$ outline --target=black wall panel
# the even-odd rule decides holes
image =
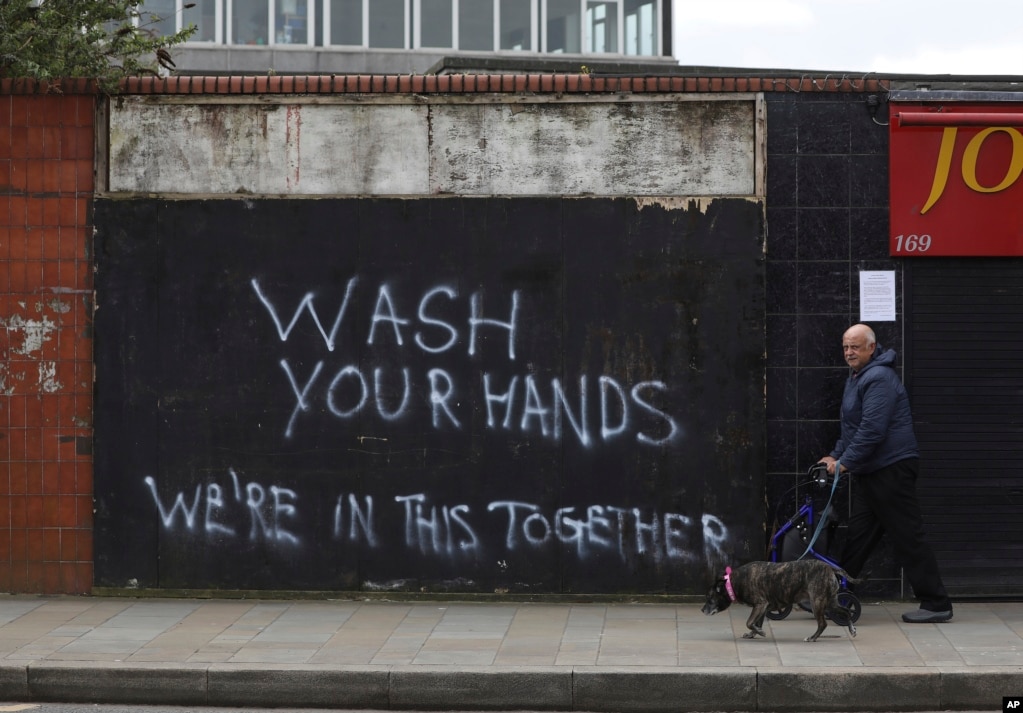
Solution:
[[[213,200],[98,200],[96,204],[96,586],[173,588],[559,592],[693,592],[702,590],[713,568],[760,557],[764,530],[764,318],[763,205],[734,198],[674,209],[623,199],[435,199]]]

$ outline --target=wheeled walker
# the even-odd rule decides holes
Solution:
[[[836,476],[828,475],[826,464],[818,463],[808,469],[808,479],[794,487],[806,487],[807,493],[799,510],[772,535],[770,542],[770,561],[776,562],[814,557],[841,571],[841,564],[819,551],[826,549],[830,533],[831,515],[831,496],[818,519],[815,509],[814,497],[809,491],[812,486],[821,489],[830,487],[832,497],[837,487]],[[848,582],[845,576],[839,574],[840,588],[838,595],[839,603],[849,610],[852,622],[857,622],[863,607],[855,594],[848,589]],[[779,610],[768,611],[765,616],[776,621],[786,618],[793,608],[789,605]],[[846,626],[845,616],[833,611],[826,615],[841,626]]]

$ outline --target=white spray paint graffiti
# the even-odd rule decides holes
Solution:
[[[276,327],[281,341],[285,343],[304,312],[308,312],[323,337],[328,351],[334,351],[338,332],[344,319],[353,292],[358,282],[358,277],[352,277],[346,284],[345,294],[329,332],[324,328],[314,304],[315,292],[309,292],[302,298],[288,325],[284,327],[275,306],[262,290],[256,277],[251,280],[253,290],[268,312]],[[482,295],[477,291],[470,296],[471,315],[468,320],[469,330],[468,355],[475,355],[480,335],[480,327],[487,326],[508,329],[508,359],[515,361],[515,335],[519,297],[519,290],[511,294],[511,314],[508,322],[482,316]],[[419,301],[417,316],[423,324],[437,327],[449,333],[448,340],[440,346],[432,347],[428,345],[422,331],[416,331],[413,340],[421,350],[431,353],[442,353],[454,347],[460,335],[456,327],[448,322],[428,316],[427,306],[436,294],[444,294],[451,298],[457,297],[457,293],[452,287],[440,286],[428,290]],[[395,342],[399,346],[405,345],[401,327],[409,325],[410,319],[398,317],[391,292],[392,288],[385,283],[379,286],[374,311],[370,318],[371,326],[366,344],[374,344],[377,326],[381,323],[390,323]]]
[[[165,529],[177,530],[180,521],[185,531],[196,533],[198,525],[199,509],[205,503],[201,530],[208,535],[236,537],[238,529],[223,522],[239,515],[238,510],[249,519],[249,541],[264,540],[293,545],[301,544],[298,537],[285,528],[285,520],[293,520],[297,513],[295,491],[271,485],[268,489],[256,482],[247,483],[243,490],[237,475],[232,468],[228,472],[232,480],[234,500],[225,499],[223,488],[216,482],[207,483],[204,498],[202,484],[197,484],[189,505],[184,492],[178,492],[169,509],[161,499],[153,476],[146,476],[144,480],[152,495]]]
[[[479,546],[479,540],[473,528],[464,518],[470,511],[469,505],[441,506],[439,510],[436,505],[426,505],[427,497],[424,493],[395,496],[395,501],[404,504],[405,528],[405,546],[410,550],[417,550],[423,554],[446,554],[450,557],[458,553],[475,553]]]
[[[649,379],[630,384],[605,372],[566,378],[560,369],[548,376],[522,352],[523,324],[535,325],[523,308],[530,304],[518,289],[497,296],[480,290],[467,295],[460,309],[454,309],[461,295],[452,284],[435,284],[410,301],[397,284],[384,281],[362,296],[359,276],[352,276],[327,313],[313,290],[303,294],[291,312],[254,277],[249,283],[287,354],[277,361],[293,400],[282,434],[295,439],[308,419],[326,418],[339,423],[395,422],[418,417],[438,432],[467,431],[476,408],[485,429],[591,449],[610,442],[662,448],[683,436],[676,418],[663,405],[672,389],[663,380]],[[381,498],[362,492],[313,493],[300,496],[297,490],[254,480],[244,483],[233,468],[224,476],[163,497],[152,475],[144,478],[164,530],[172,537],[197,538],[220,544],[233,539],[300,552],[329,537],[341,550],[384,550],[457,565],[558,550],[583,562],[616,554],[624,563],[638,556],[659,564],[720,560],[729,538],[727,526],[714,514],[687,514],[599,503],[554,507],[524,499],[442,502],[418,488]],[[312,359],[294,356],[301,349],[314,349]],[[372,364],[373,354],[386,354],[386,363]],[[353,315],[359,305],[367,305],[368,315]],[[333,503],[329,512],[322,511],[324,501]],[[394,358],[408,356],[408,367]],[[469,393],[480,403],[467,403]]]
[[[681,437],[681,429],[675,417],[656,404],[671,389],[662,380],[648,380],[628,385],[609,375],[580,375],[574,398],[558,376],[542,380],[530,364],[528,373],[501,376],[490,371],[480,371],[487,428],[532,435],[560,443],[568,436],[584,448],[631,436],[638,444],[653,447],[669,445]],[[413,417],[413,403],[429,404],[429,421],[435,430],[463,430],[467,418],[464,394],[470,392],[457,373],[439,364],[417,374],[406,366],[397,371],[351,363],[332,368],[322,359],[301,375],[287,357],[279,361],[295,401],[283,433],[287,440],[296,435],[300,414],[325,412],[342,422],[367,414],[391,422]],[[402,316],[394,285],[384,282],[377,287],[368,332],[360,343],[399,350],[414,349],[436,357],[451,355],[461,346],[470,359],[481,354],[484,330],[505,337],[485,344],[510,364],[517,362],[522,296],[514,289],[506,300],[508,319],[485,315],[482,290],[468,296],[468,315],[464,329],[431,311],[437,305],[458,299],[458,290],[446,284],[428,288],[418,300],[414,318]],[[359,279],[353,276],[348,281],[329,330],[317,309],[314,292],[306,292],[288,321],[255,277],[250,281],[254,292],[270,317],[282,344],[289,341],[303,315],[308,314],[329,353],[339,349],[339,336],[349,317]],[[395,384],[400,384],[400,400],[393,396]],[[317,400],[327,408],[313,409]],[[411,343],[405,334],[413,328]],[[640,425],[640,417],[646,415],[645,425]]]
[[[175,535],[218,540],[246,537],[250,541],[302,549],[305,543],[289,527],[314,533],[325,526],[334,541],[354,547],[381,549],[386,541],[396,541],[410,553],[456,562],[560,546],[583,562],[605,553],[615,553],[624,561],[632,554],[649,558],[656,563],[714,561],[727,557],[728,527],[717,516],[707,513],[697,518],[682,514],[600,504],[564,507],[551,511],[538,504],[511,500],[494,500],[475,512],[469,503],[447,504],[433,502],[424,492],[393,496],[396,507],[377,513],[373,495],[338,494],[330,523],[310,523],[299,509],[300,496],[292,489],[252,482],[243,485],[235,471],[229,468],[227,487],[217,482],[199,483],[189,495],[180,490],[168,502],[161,498],[154,477],[144,477],[164,530]],[[504,533],[503,542],[485,542],[482,532],[495,530],[493,518]],[[389,527],[393,537],[385,537]]]

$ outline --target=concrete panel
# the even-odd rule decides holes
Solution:
[[[877,710],[894,711],[917,710],[942,710],[940,672],[933,670],[905,667],[866,668],[842,671],[826,668],[807,668],[787,667],[783,669],[758,669],[758,711],[858,711]]]
[[[512,668],[444,666],[414,666],[394,669],[391,674],[390,695],[390,707],[396,709],[432,710],[573,710],[572,669],[567,667],[516,667]]]
[[[303,104],[170,104],[143,97],[120,98],[110,112],[109,191],[183,194],[358,195],[420,194],[426,191],[428,170],[427,131],[427,108],[409,105],[363,106],[330,106]]]
[[[185,664],[158,664],[130,667],[121,662],[90,662],[68,661],[31,664],[28,669],[28,682],[31,699],[68,702],[120,704],[143,704],[157,701],[169,705],[202,705],[206,703],[207,676],[205,663],[192,666]]]
[[[941,695],[939,710],[997,710],[1001,706],[1003,696],[1018,695],[1023,688],[1023,667],[983,667],[975,666],[941,669]]]
[[[26,700],[29,694],[27,666],[23,663],[18,665],[3,663],[0,666],[0,700]]]
[[[657,669],[646,667],[640,673],[631,667],[615,668],[603,667],[576,667],[574,679],[574,705],[576,710],[656,713],[660,711],[752,711],[757,709],[757,671],[753,668],[719,669],[695,668],[669,668]]]
[[[392,104],[314,103],[307,97],[288,104],[173,102],[166,97],[123,97],[111,104],[109,191],[168,194],[356,195],[657,196],[746,196],[755,194],[755,102],[751,99],[683,101],[486,103],[465,100],[431,104]]]
[[[656,195],[669,196],[750,195],[754,193],[754,105],[752,101],[691,101],[673,102],[527,104],[436,106],[431,112],[434,141],[432,186],[435,192],[463,195]]]
[[[290,708],[308,707],[388,709],[388,668],[350,667],[340,670],[335,666],[303,664],[287,666],[261,665],[257,667],[223,664],[210,666],[208,685],[208,706],[270,706],[276,701],[287,701]]]

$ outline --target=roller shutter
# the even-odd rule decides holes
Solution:
[[[1023,259],[918,260],[906,262],[906,318],[905,379],[911,395],[922,458],[921,503],[929,538],[936,551],[951,596],[1023,596]]]

